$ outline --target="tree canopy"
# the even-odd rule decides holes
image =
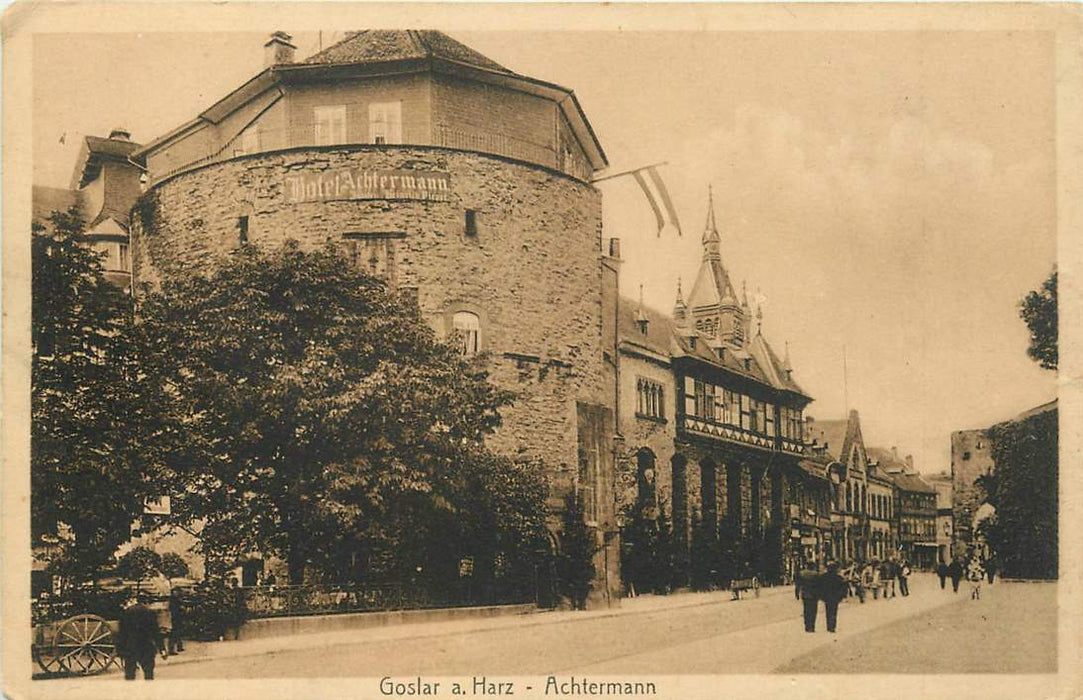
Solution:
[[[53,561],[54,569],[75,581],[86,580],[108,563],[115,549],[129,537],[131,523],[142,513],[144,500],[166,481],[153,461],[152,444],[158,434],[159,402],[141,381],[128,340],[132,321],[130,296],[106,280],[99,260],[83,233],[84,223],[75,208],[50,215],[51,232],[35,223],[32,233],[32,299],[31,510],[34,536],[56,534],[58,522],[69,527],[60,532],[63,556]]]
[[[1020,304],[1020,314],[1030,332],[1030,344],[1028,348],[1028,355],[1046,369],[1056,370],[1058,365],[1058,323],[1057,300],[1057,272],[1054,270],[1042,285],[1041,289],[1030,291]]]
[[[172,494],[173,522],[202,522],[201,541],[208,556],[222,563],[255,551],[281,556],[289,562],[291,582],[299,582],[308,568],[338,579],[379,574],[393,576],[437,568],[447,575],[460,555],[484,546],[493,562],[504,551],[529,551],[543,534],[545,485],[538,465],[516,463],[489,453],[482,440],[500,424],[499,408],[512,398],[434,334],[420,317],[416,302],[355,268],[335,247],[308,253],[292,241],[272,251],[245,245],[208,274],[171,277],[156,291],[146,290],[138,305],[138,341],[143,369],[171,397],[179,431],[190,437],[169,459],[184,485]]]

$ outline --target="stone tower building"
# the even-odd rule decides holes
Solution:
[[[415,291],[422,314],[440,335],[459,337],[463,352],[489,371],[493,380],[518,395],[490,445],[504,453],[542,458],[550,469],[556,500],[575,487],[582,493],[601,546],[598,593],[607,597],[618,585],[613,498],[613,412],[617,263],[603,249],[600,193],[589,183],[593,173],[607,165],[605,154],[572,90],[516,73],[437,31],[360,31],[298,63],[289,36],[278,31],[266,45],[267,68],[188,122],[141,148],[133,155],[146,165],[150,183],[131,226],[135,281],[152,283],[186,268],[204,268],[245,242],[273,246],[290,237],[309,249],[335,242],[346,248],[357,264],[397,288]]]

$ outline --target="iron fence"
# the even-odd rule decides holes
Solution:
[[[494,594],[489,591],[480,591],[469,585],[452,585],[437,591],[410,584],[389,583],[345,585],[325,584],[254,586],[240,588],[248,618],[262,618],[347,613],[458,607],[477,605],[506,604],[533,602],[533,596],[510,593]]]

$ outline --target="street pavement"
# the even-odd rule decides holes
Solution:
[[[649,596],[623,601],[620,608],[585,612],[559,611],[509,617],[440,622],[193,646],[190,652],[161,663],[157,675],[161,679],[463,676],[482,672],[495,676],[666,674],[937,672],[987,672],[998,665],[996,657],[1011,650],[1022,629],[1029,655],[1016,654],[1008,672],[1041,672],[1055,666],[1055,584],[997,583],[978,601],[969,601],[965,592],[941,591],[932,575],[918,575],[912,578],[911,596],[860,603],[851,598],[840,607],[838,634],[827,634],[821,612],[816,634],[804,633],[800,607],[790,587],[763,590],[763,595],[732,602],[727,592]],[[986,655],[974,650],[978,638]],[[897,653],[902,644],[908,653]]]

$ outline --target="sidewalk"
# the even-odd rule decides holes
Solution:
[[[528,614],[432,622],[419,622],[391,626],[218,642],[185,642],[185,652],[158,662],[162,667],[216,660],[257,656],[281,652],[396,640],[411,640],[453,635],[478,634],[502,629],[535,627],[603,618],[635,616],[684,608],[731,603],[738,604],[748,601],[732,601],[732,594],[726,591],[676,593],[668,596],[650,595],[621,599],[619,607],[581,611],[564,610],[532,612]],[[792,585],[761,589],[761,598],[793,594]],[[114,667],[100,676],[107,677],[119,673],[121,669]]]

